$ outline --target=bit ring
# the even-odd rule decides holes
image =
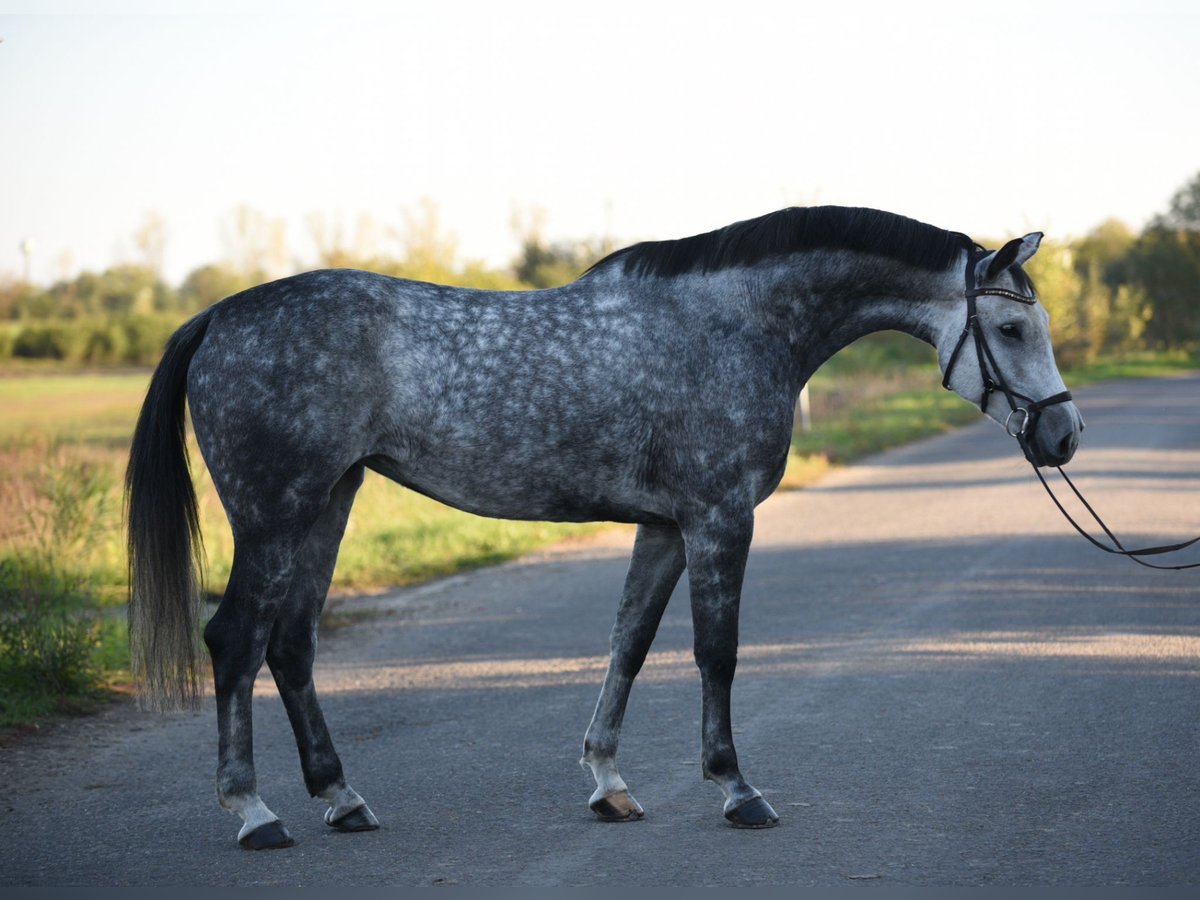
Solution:
[[[1024,436],[1030,417],[1029,411],[1021,406],[1011,411],[1005,421],[1004,426],[1007,433],[1014,438]],[[1013,417],[1020,412],[1021,418],[1017,430],[1013,430],[1012,423]]]

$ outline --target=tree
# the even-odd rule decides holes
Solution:
[[[1150,300],[1151,311],[1146,328],[1146,337],[1152,344],[1162,347],[1193,346],[1200,338],[1200,173],[1173,195],[1168,211],[1155,217],[1130,250],[1131,278]]]
[[[372,262],[378,259],[379,246],[383,230],[371,215],[363,213],[358,218],[353,242],[348,240],[340,218],[333,221],[320,212],[310,212],[306,218],[306,223],[317,252],[317,262],[320,267],[372,268]]]
[[[1200,336],[1200,232],[1169,228],[1156,224],[1148,228],[1138,239],[1131,254],[1131,264],[1135,281],[1150,300],[1150,314],[1146,329],[1146,340],[1159,347],[1180,347],[1194,344]]]
[[[1154,223],[1168,229],[1200,232],[1200,173],[1197,173],[1190,181],[1179,189],[1172,197],[1168,212],[1158,215]]]
[[[222,223],[222,234],[230,264],[234,271],[256,283],[283,275],[289,267],[289,259],[286,241],[286,223],[281,219],[273,219],[243,204],[230,212]]]
[[[154,271],[144,265],[118,265],[106,270],[97,277],[95,284],[95,299],[89,311],[107,314],[143,314],[168,310],[174,306],[173,293],[167,285],[159,279]]]
[[[30,283],[14,278],[0,280],[0,319],[15,319],[27,313],[28,308],[33,299],[38,292]]]
[[[158,212],[152,210],[144,212],[142,222],[134,234],[134,243],[138,250],[143,264],[157,277],[161,277],[164,261],[168,232],[165,220]]]
[[[512,225],[521,244],[521,251],[512,264],[513,273],[520,282],[534,288],[551,288],[575,280],[591,265],[612,250],[607,241],[560,241],[551,243],[545,239],[543,232],[546,215],[544,210],[536,209],[524,215],[513,213]]]
[[[235,294],[251,286],[255,281],[235,271],[229,265],[219,264],[207,264],[192,270],[186,277],[178,291],[180,308],[187,313],[197,312],[228,296]]]
[[[458,254],[458,240],[456,235],[442,230],[436,203],[428,196],[420,199],[417,211],[403,210],[404,226],[398,235],[405,252],[400,269],[404,277],[447,284],[456,283],[456,265]]]
[[[1039,252],[1024,266],[1036,284],[1039,297],[1050,315],[1052,336],[1057,355],[1062,362],[1071,362],[1087,355],[1087,341],[1086,320],[1080,302],[1084,284],[1074,265],[1074,255],[1070,247],[1047,239],[1043,241]]]
[[[1103,282],[1112,290],[1128,281],[1128,256],[1136,238],[1131,229],[1123,222],[1113,217],[1093,229],[1074,245],[1077,271],[1083,275],[1095,268]]]
[[[1140,294],[1130,288],[1130,252],[1136,238],[1129,227],[1117,219],[1108,219],[1073,245],[1075,270],[1082,281],[1082,291],[1079,301],[1084,323],[1083,330],[1088,358],[1095,358],[1099,353],[1124,347],[1140,338],[1145,325],[1144,304]]]

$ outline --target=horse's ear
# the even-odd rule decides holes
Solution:
[[[998,251],[982,260],[979,267],[984,270],[976,273],[982,275],[981,281],[990,281],[1005,270],[1014,265],[1022,265],[1035,254],[1043,237],[1043,232],[1033,232],[1021,238],[1009,241]]]

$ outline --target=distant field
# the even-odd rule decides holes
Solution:
[[[0,447],[38,436],[74,444],[101,445],[127,449],[139,406],[146,390],[150,372],[137,372],[84,374],[45,374],[0,378]]]

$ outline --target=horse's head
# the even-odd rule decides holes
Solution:
[[[946,387],[980,406],[985,413],[1018,439],[1027,458],[1036,466],[1060,466],[1071,460],[1085,423],[1069,395],[1054,360],[1047,311],[1038,303],[1032,282],[1021,267],[1037,250],[1043,234],[1036,232],[1006,243],[999,251],[989,252],[977,246],[970,249],[965,266],[961,301],[938,330],[937,349]]]

